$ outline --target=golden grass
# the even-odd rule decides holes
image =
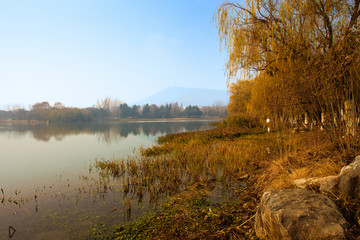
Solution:
[[[292,135],[292,137],[289,133],[288,140],[289,145],[292,145],[292,151],[284,151],[279,157],[274,159],[267,167],[267,170],[261,178],[266,178],[266,183],[263,184],[264,189],[277,188],[287,188],[292,187],[292,183],[295,179],[314,177],[323,177],[331,175],[337,175],[343,166],[347,165],[359,151],[354,149],[344,152],[340,149],[336,148],[327,135],[321,131],[313,132],[305,132]]]
[[[238,128],[216,128],[218,129],[198,132],[174,134],[159,138],[160,145],[145,149],[141,149],[141,156],[127,159],[120,159],[96,161],[94,166],[101,171],[102,176],[111,176],[118,179],[123,187],[123,193],[138,197],[140,201],[147,193],[153,201],[160,195],[172,195],[198,182],[218,181],[228,184],[238,180],[245,173],[256,179],[256,184],[264,191],[270,188],[290,188],[293,180],[308,177],[320,177],[338,174],[341,168],[351,160],[355,153],[350,151],[345,154],[340,150],[335,148],[325,133],[320,131],[293,133],[283,131],[283,132],[262,133],[258,131],[250,133]]]
[[[256,239],[254,231],[249,231],[249,226],[254,224],[255,207],[247,208],[259,203],[260,197],[265,190],[272,188],[287,188],[292,187],[292,180],[308,177],[319,177],[338,174],[342,167],[352,161],[353,157],[360,153],[359,149],[345,150],[335,147],[325,132],[317,131],[300,132],[295,134],[285,131],[267,133],[257,129],[252,132],[248,129],[232,128],[217,128],[217,129],[200,132],[185,133],[168,135],[159,139],[160,145],[147,149],[141,149],[141,156],[128,159],[117,159],[109,161],[97,161],[94,167],[100,171],[102,176],[113,176],[123,188],[123,193],[129,198],[136,198],[141,202],[145,196],[150,201],[156,201],[162,197],[171,196],[172,205],[179,202],[176,206],[177,211],[172,211],[168,208],[162,210],[164,218],[157,216],[155,220],[163,224],[151,224],[149,219],[140,223],[142,231],[148,232],[143,228],[150,228],[154,237],[164,234],[164,238],[180,239],[185,236],[200,240],[205,236],[218,236],[214,239],[227,239],[233,236],[251,238]],[[204,193],[219,185],[231,190],[237,197],[237,202],[225,207],[221,206],[216,210],[219,218],[228,216],[230,220],[225,224],[218,219],[210,226],[202,222],[206,216],[189,203],[200,197],[208,207]],[[342,208],[350,206],[350,201],[344,201],[339,196],[338,200]],[[199,227],[202,232],[194,235],[189,232]],[[208,187],[207,191],[192,187],[200,185]],[[163,226],[173,227],[175,232],[169,233]],[[213,227],[225,228],[221,231],[207,230]],[[187,220],[189,213],[196,221],[192,222]],[[177,223],[181,219],[185,220],[184,224]],[[188,231],[182,227],[188,223]],[[242,183],[246,184],[246,188],[239,187]],[[248,179],[243,178],[244,174],[249,175]],[[122,233],[118,232],[118,236],[126,236]],[[185,232],[179,234],[180,229]],[[123,229],[121,232],[128,232]]]

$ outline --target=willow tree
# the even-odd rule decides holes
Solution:
[[[228,82],[242,74],[249,78],[257,78],[257,83],[254,88],[272,89],[266,93],[271,94],[271,98],[264,96],[262,104],[270,106],[268,110],[271,114],[287,116],[295,115],[304,112],[319,117],[321,112],[326,112],[331,119],[339,119],[339,115],[346,102],[350,102],[353,109],[359,110],[359,66],[360,26],[359,19],[360,13],[359,6],[360,0],[343,1],[339,0],[247,0],[244,6],[235,2],[227,2],[222,4],[215,15],[221,43],[228,51],[228,60],[226,65]],[[276,105],[269,102],[277,100]],[[270,107],[275,106],[276,110]]]
[[[249,109],[250,102],[251,98],[251,93],[253,85],[253,81],[248,81],[244,80],[246,81],[239,81],[231,83],[230,87],[229,88],[230,97],[228,105],[228,114],[233,115],[247,112]]]

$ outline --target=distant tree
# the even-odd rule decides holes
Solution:
[[[170,116],[172,118],[177,118],[181,116],[181,110],[178,103],[176,102],[171,105]]]
[[[115,98],[116,99],[112,99],[108,97],[107,98],[99,100],[97,100],[96,108],[102,108],[107,109],[110,111],[111,115],[115,117],[119,117],[120,115],[120,110],[119,108],[122,103],[123,105],[123,102]]]
[[[170,104],[165,104],[167,105],[161,105],[159,109],[159,117],[164,118],[170,118],[171,106]]]
[[[159,111],[158,107],[154,104],[152,104],[151,106],[150,104],[149,114],[150,118],[159,118]]]
[[[119,106],[120,112],[120,117],[125,118],[127,118],[131,116],[131,108],[125,103],[124,103]]]
[[[110,111],[109,109],[101,108],[87,108],[87,112],[88,111],[90,116],[94,119],[101,119],[105,118],[110,117]]]
[[[10,118],[10,115],[8,111],[0,110],[0,119],[6,119]]]
[[[141,117],[146,119],[149,118],[150,118],[150,106],[147,104],[145,104],[142,108],[142,110]]]
[[[13,119],[22,120],[27,120],[28,118],[28,111],[24,110],[26,109],[21,108],[15,111],[13,111],[12,116]]]
[[[22,109],[25,109],[22,105],[16,104],[12,105],[7,105],[5,109],[7,110],[5,111],[11,111],[9,112],[13,111],[12,112]]]
[[[35,104],[31,106],[31,110],[28,115],[29,119],[32,119],[40,121],[45,121],[49,119],[50,108],[51,108],[50,104],[47,102],[42,102],[40,103],[35,103]]]
[[[92,120],[93,118],[89,109],[70,108],[66,108],[58,109],[54,108],[50,110],[46,120],[49,120],[49,122],[58,122],[77,123],[86,122]]]
[[[47,102],[43,102],[39,103],[34,103],[36,104],[32,105],[31,110],[43,110],[50,109],[51,107],[51,105]]]
[[[137,105],[133,105],[130,111],[130,116],[134,118],[137,118],[141,115],[140,106]]]
[[[208,117],[225,117],[228,115],[227,110],[227,106],[221,104],[223,103],[220,102],[216,102],[214,105],[210,106],[204,106],[199,109],[203,112],[203,116]]]
[[[66,107],[60,102],[55,102],[53,107],[57,109],[62,109]]]
[[[110,109],[110,103],[111,99],[110,98],[107,98],[103,99],[97,100],[96,108],[101,108]]]
[[[201,117],[203,113],[201,111],[198,106],[193,106],[189,105],[191,106],[186,107],[182,114],[183,116],[188,117]]]

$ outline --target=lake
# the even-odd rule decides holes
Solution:
[[[147,209],[154,207],[159,203],[150,203],[145,200],[140,203],[134,199],[122,196],[120,188],[114,179],[107,179],[107,191],[104,191],[103,180],[100,172],[90,171],[94,163],[99,160],[125,159],[129,156],[136,156],[140,147],[150,147],[155,145],[158,137],[165,134],[189,131],[205,130],[211,128],[210,121],[161,121],[151,122],[99,123],[49,126],[43,125],[0,125],[0,239],[28,239],[32,240],[49,239],[87,239],[92,228],[99,228],[103,224],[110,225],[131,220],[140,215]]]

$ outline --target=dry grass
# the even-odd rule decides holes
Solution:
[[[263,192],[270,188],[290,188],[293,180],[306,177],[319,177],[337,174],[343,166],[352,161],[353,157],[360,153],[359,149],[355,149],[344,151],[333,144],[324,132],[318,131],[299,132],[295,134],[283,131],[279,132],[265,133],[258,129],[251,133],[248,129],[232,128],[218,128],[218,129],[200,132],[175,134],[160,138],[160,145],[149,149],[141,149],[142,154],[139,158],[97,162],[94,167],[99,169],[103,176],[110,175],[117,179],[119,184],[123,186],[123,193],[130,198],[136,198],[140,201],[145,197],[151,201],[170,196],[169,200],[158,213],[127,226],[121,226],[110,239],[126,239],[135,236],[140,239],[174,239],[256,239],[253,229],[256,207]],[[359,226],[356,222],[357,214],[355,209],[357,205],[343,197],[335,196],[340,208],[351,213],[347,218],[355,227],[353,232],[358,232]],[[219,204],[211,201],[211,196],[216,188],[226,189],[226,200]],[[249,178],[244,178],[245,173]]]
[[[337,175],[340,171],[342,167],[350,163],[356,155],[360,153],[358,149],[349,149],[345,151],[334,146],[329,137],[322,131],[311,131],[294,134],[288,133],[286,146],[289,147],[271,162],[264,166],[267,170],[260,178],[266,179],[262,184],[264,189],[277,188],[287,188],[292,187],[292,183],[295,179],[314,177],[323,177],[331,175]]]

